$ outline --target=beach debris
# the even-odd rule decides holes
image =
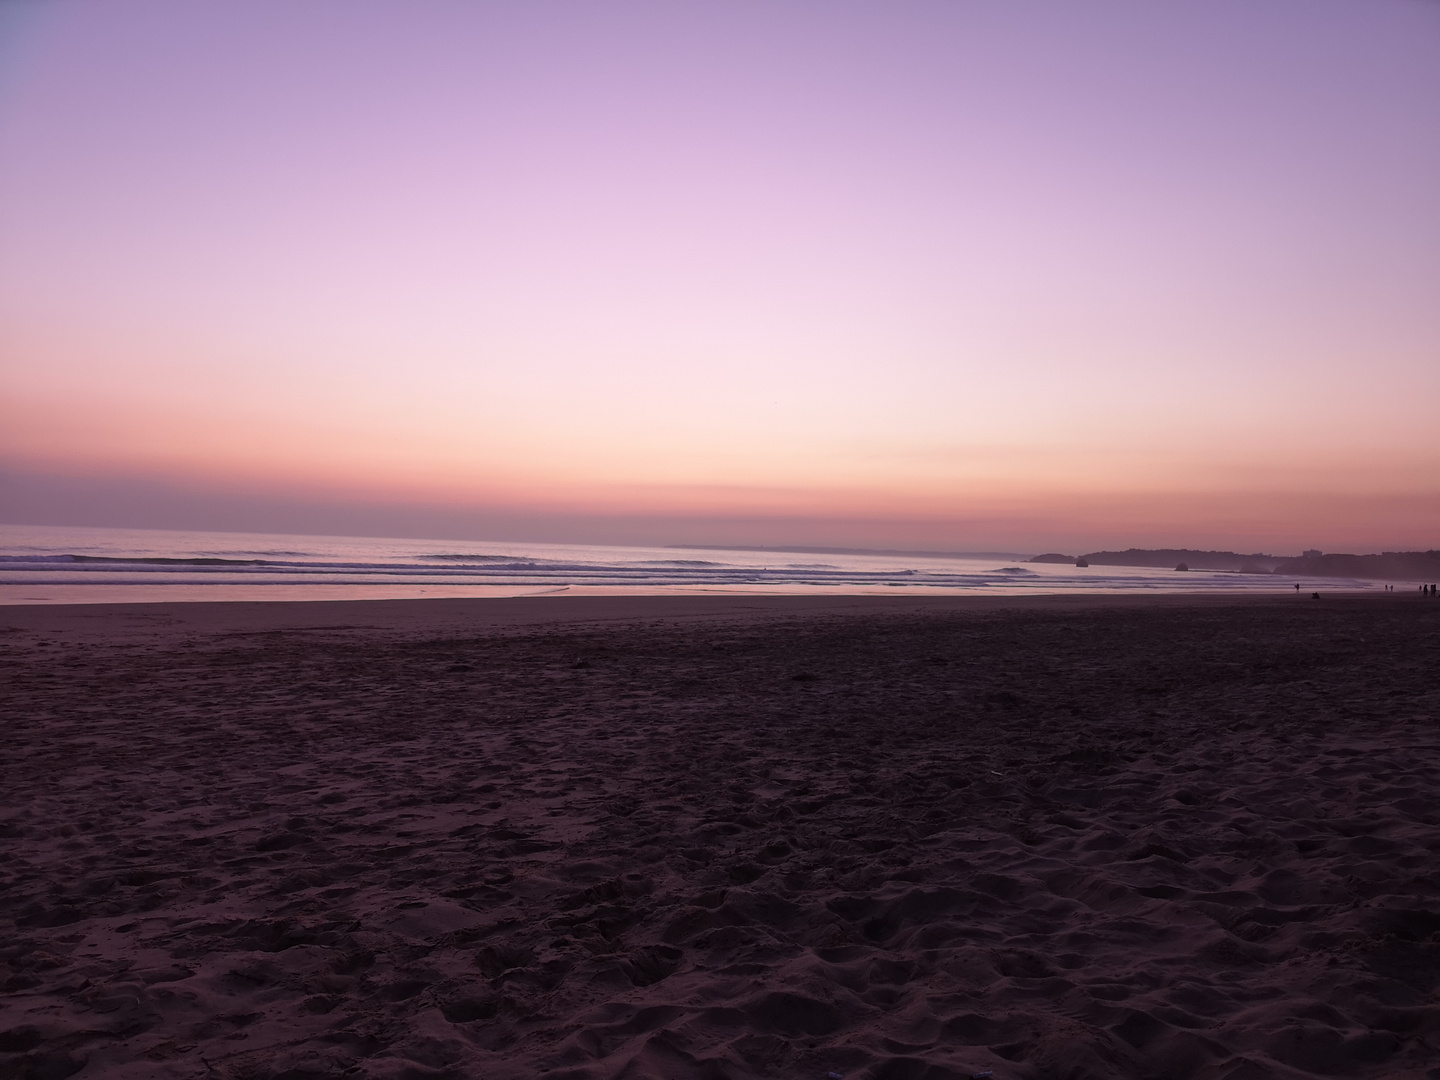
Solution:
[[[827,1073],[827,1080],[844,1080],[844,1074],[836,1071],[831,1071]]]
[[[985,1070],[983,1071],[975,1072],[971,1074],[971,1080],[990,1080],[994,1075],[994,1070]]]

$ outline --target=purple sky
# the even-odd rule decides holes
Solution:
[[[22,521],[383,531],[505,533],[560,539],[1080,549],[1108,545],[1437,547],[1440,530],[1440,5],[1419,0],[841,4],[69,2],[0,5],[0,476],[0,519]]]

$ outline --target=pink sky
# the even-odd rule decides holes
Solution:
[[[1111,545],[1378,549],[1440,546],[1440,9],[1417,0],[846,4],[154,2],[75,0],[0,9],[0,519],[14,521],[612,540],[1086,550]]]

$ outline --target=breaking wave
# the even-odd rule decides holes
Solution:
[[[784,561],[781,552],[747,549],[704,549],[691,558],[663,548],[476,542],[469,551],[420,540],[320,537],[287,538],[221,534],[0,526],[0,586],[85,585],[187,585],[223,590],[228,585],[274,586],[319,585],[350,587],[335,595],[362,596],[366,587],[389,590],[396,586],[442,589],[449,595],[466,595],[466,590],[502,587],[552,591],[574,587],[618,588],[630,591],[679,587],[773,591],[965,591],[969,592],[1158,591],[1257,588],[1251,576],[1202,571],[1181,575],[1153,568],[1112,567],[1080,573],[1070,565],[995,566],[993,558],[825,552],[828,562]],[[1335,587],[1365,586],[1336,579]]]

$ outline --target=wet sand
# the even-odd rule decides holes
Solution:
[[[950,1080],[992,1070],[996,1080],[1440,1076],[1440,603],[1398,594],[1380,597],[908,599],[881,597],[644,597],[0,608],[0,1077],[25,1077],[786,1077]]]

